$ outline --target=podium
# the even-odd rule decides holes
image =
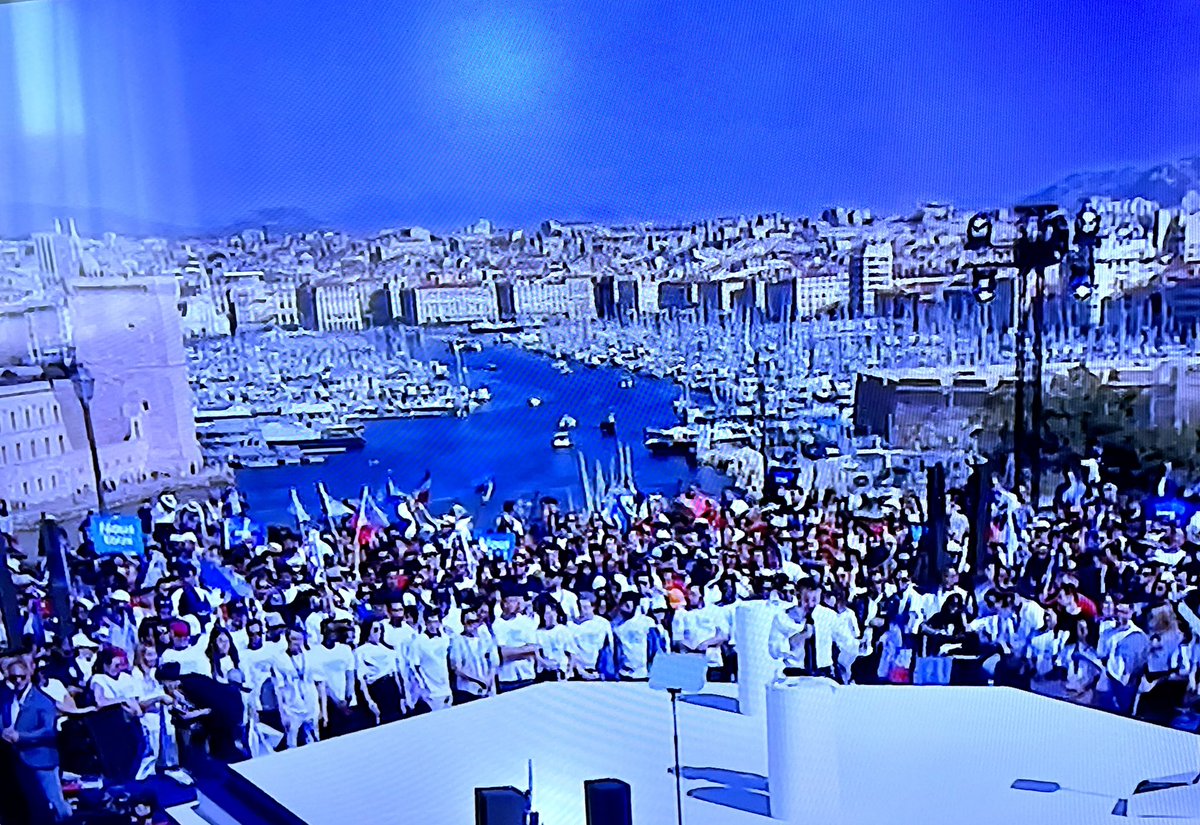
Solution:
[[[840,825],[843,821],[838,731],[838,694],[841,688],[830,679],[814,677],[797,677],[775,681],[766,690],[768,777],[772,818],[786,823],[821,823],[825,825]]]

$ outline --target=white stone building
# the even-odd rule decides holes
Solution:
[[[1186,264],[1195,264],[1200,263],[1200,212],[1194,212],[1182,216],[1180,220],[1183,228],[1183,259]]]
[[[417,325],[457,324],[497,320],[498,308],[495,286],[490,281],[472,284],[431,284],[417,287],[413,291]],[[400,306],[399,298],[393,293],[390,297],[393,308]],[[395,287],[389,283],[389,291],[394,292]]]
[[[894,288],[894,259],[892,242],[885,240],[865,244],[862,255],[863,300],[866,307],[873,307],[877,294],[891,292]]]
[[[365,302],[362,289],[357,282],[346,282],[328,278],[311,283],[300,289],[300,312],[302,323],[307,327],[319,332],[336,332],[359,331],[365,329]]]
[[[844,303],[849,300],[849,274],[833,269],[806,272],[798,272],[794,280],[794,302],[796,315],[802,318],[811,317],[836,305]]]
[[[527,279],[521,279],[514,282],[513,287],[514,310],[519,318],[541,319],[548,318],[596,318],[595,298],[592,281],[586,278],[566,278],[554,281]]]
[[[1122,293],[1128,289],[1147,285],[1162,268],[1156,260],[1155,250],[1151,241],[1143,232],[1138,231],[1130,234],[1102,236],[1094,251],[1095,275],[1095,285],[1094,292],[1097,298],[1102,299]]]

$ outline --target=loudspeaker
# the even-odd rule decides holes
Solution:
[[[514,787],[475,788],[475,797],[476,825],[523,825],[527,806],[526,794]]]
[[[631,787],[628,783],[615,779],[588,780],[584,784],[587,825],[632,825]]]

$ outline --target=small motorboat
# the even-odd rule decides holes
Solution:
[[[485,371],[490,372],[497,372],[499,369],[498,365],[493,362],[488,362],[481,368]]]
[[[558,426],[560,430],[567,430],[575,428],[577,425],[577,421],[572,417],[568,415],[564,415],[559,421]]]
[[[569,449],[573,446],[568,431],[562,430],[556,433],[552,441],[552,447],[555,449]]]
[[[542,402],[540,398],[536,397],[531,397],[528,401],[528,405],[532,408],[536,408],[541,406]]]
[[[634,381],[632,376],[626,375],[621,378],[619,385],[620,389],[631,389],[634,385]]]
[[[644,444],[651,453],[663,455],[695,455],[698,445],[698,433],[690,428],[680,426],[664,429],[646,428],[644,432]]]
[[[616,422],[614,413],[610,413],[605,419],[601,421],[599,427],[602,435],[609,436],[616,436]]]

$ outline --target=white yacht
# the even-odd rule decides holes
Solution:
[[[564,430],[561,430],[556,433],[552,441],[552,447],[555,449],[570,449],[573,445],[568,432]]]

